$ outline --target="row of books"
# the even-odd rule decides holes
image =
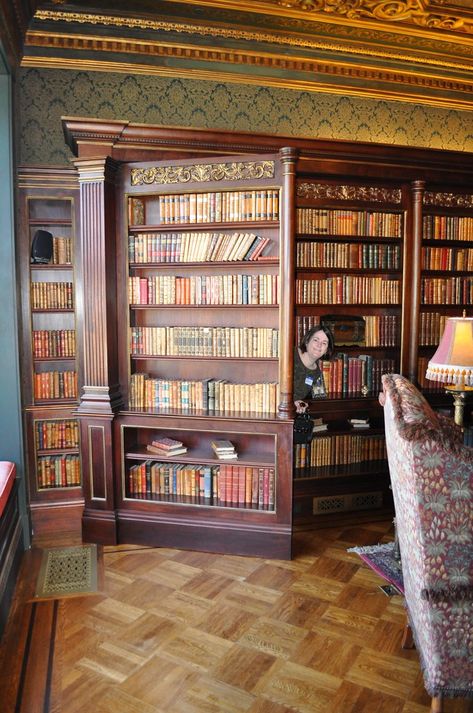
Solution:
[[[417,369],[418,367],[417,380],[419,385],[421,389],[432,392],[439,393],[443,392],[445,389],[445,384],[439,381],[427,379],[426,374],[430,357],[420,356],[419,355],[418,360]]]
[[[148,277],[129,276],[129,298],[131,304],[204,305],[243,305],[250,304],[255,305],[262,304],[267,305],[278,304],[278,285],[279,279],[277,275],[266,274],[248,275],[238,274],[234,275],[202,275],[184,276],[162,275]]]
[[[323,376],[327,395],[332,398],[377,395],[382,389],[381,374],[395,372],[395,359],[379,359],[369,355],[350,356],[345,353],[339,353],[331,360],[321,362]]]
[[[57,330],[33,330],[33,358],[40,358],[74,357],[76,352],[76,335],[75,330],[63,329]]]
[[[208,356],[242,358],[277,358],[279,351],[279,330],[270,328],[258,327],[210,327],[177,326],[173,327],[130,327],[130,340],[131,352],[133,356],[143,355],[158,356]]]
[[[73,309],[73,286],[71,282],[31,282],[31,309]]]
[[[363,338],[356,342],[358,346],[371,347],[393,347],[399,345],[400,319],[399,315],[384,315],[363,315],[362,318],[365,326]],[[306,316],[296,316],[296,335],[298,344],[310,328],[319,324],[324,317],[323,315],[314,315]],[[348,333],[346,339],[338,337],[335,333],[335,338],[336,346],[347,346],[350,341]]]
[[[253,261],[257,260],[266,252],[271,242],[270,238],[251,233],[235,232],[231,233],[217,232],[190,232],[174,233],[138,233],[129,235],[129,262],[139,264],[202,262]]]
[[[69,454],[61,456],[40,456],[37,460],[37,481],[39,489],[52,488],[76,487],[81,484],[80,460],[78,455]]]
[[[302,468],[351,464],[367,462],[377,460],[387,459],[385,440],[384,435],[338,434],[336,435],[324,435],[318,436],[309,444],[296,444],[294,448],[295,468]]]
[[[230,383],[223,379],[215,379],[211,378],[200,380],[173,379],[155,378],[143,373],[136,373],[131,375],[129,401],[130,408],[150,410],[159,409],[199,410],[225,412],[266,413],[275,414],[279,400],[279,385],[275,382],[243,383]]]
[[[399,315],[362,315],[365,325],[364,338],[356,343],[361,347],[396,347],[399,343],[400,319]],[[446,321],[450,315],[442,314],[438,312],[420,312],[419,319],[419,346],[437,346],[444,331]],[[298,344],[305,333],[312,327],[320,323],[325,315],[296,316],[296,334]],[[336,346],[344,346],[343,340],[337,344],[336,338]]]
[[[71,265],[73,261],[72,239],[70,237],[58,236],[53,236],[53,249],[51,263],[55,265]]]
[[[68,399],[77,399],[77,377],[76,372],[71,370],[65,371],[56,371],[52,371],[35,373],[33,377],[34,396],[35,400]]]
[[[473,248],[450,248],[422,247],[422,269],[427,270],[446,270],[469,271],[473,271]]]
[[[473,218],[466,216],[428,215],[423,217],[423,239],[437,239],[456,240],[473,241]]]
[[[420,312],[419,329],[419,344],[422,346],[437,346],[444,331],[447,318],[454,315],[446,315],[435,312]]]
[[[145,202],[143,217],[148,224],[175,224],[232,222],[277,220],[279,216],[279,190],[262,188],[257,190],[229,191],[169,194],[155,196],[153,201]],[[130,216],[136,218],[136,205]]]
[[[381,269],[388,270],[401,268],[401,255],[400,246],[380,243],[353,243],[331,242],[311,242],[301,241],[296,244],[296,261],[297,267],[316,267],[358,269]]]
[[[296,279],[296,303],[301,304],[399,304],[400,298],[400,279],[390,279],[386,277],[376,276],[339,275],[321,278],[317,277],[309,279]]]
[[[35,445],[37,450],[69,448],[77,448],[79,444],[79,426],[77,420],[45,420],[45,421],[35,421]]]
[[[421,283],[421,304],[473,304],[473,277],[458,277],[430,278],[422,278]]]
[[[328,234],[348,236],[369,237],[398,238],[402,237],[403,222],[401,213],[380,212],[376,211],[315,208],[297,208],[296,213],[297,232],[309,234]]]
[[[200,464],[182,464],[166,463],[150,460],[130,466],[128,473],[128,496],[154,499],[164,496],[172,496],[177,503],[180,498],[194,498],[201,504],[224,506],[240,506],[257,509],[274,510],[275,502],[275,467],[246,466],[223,463],[218,465]]]

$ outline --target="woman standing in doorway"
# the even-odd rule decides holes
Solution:
[[[322,358],[331,359],[334,347],[334,342],[332,334],[328,328],[321,325],[314,325],[303,337],[299,345],[295,350],[294,359],[294,383],[293,387],[295,408],[298,413],[304,413],[308,406],[306,399],[314,399],[326,397],[326,392],[320,362]]]

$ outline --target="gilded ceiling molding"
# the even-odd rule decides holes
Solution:
[[[352,64],[348,65],[343,61],[321,61],[306,57],[292,57],[261,52],[240,51],[223,48],[187,45],[174,45],[156,41],[134,40],[123,38],[105,38],[100,36],[29,33],[26,39],[26,44],[45,48],[92,52],[112,52],[152,57],[185,59],[188,61],[232,64],[238,66],[245,65],[271,71],[284,71],[314,75],[323,75],[343,80],[343,87],[347,80],[365,82],[379,82],[398,86],[401,95],[403,85],[424,90],[458,92],[467,95],[470,100],[473,93],[473,82],[463,82],[455,78],[404,70],[389,70],[383,67],[375,67]],[[37,57],[25,57],[22,66],[36,66]],[[286,87],[286,79],[280,78],[281,86]],[[462,69],[469,70],[471,65],[465,65]]]
[[[313,12],[339,16],[354,20],[368,19],[385,22],[403,22],[410,21],[421,27],[440,29],[458,32],[472,33],[473,24],[460,17],[444,14],[430,12],[423,0],[281,0],[265,0],[266,4],[279,6],[305,12]]]
[[[244,51],[210,46],[183,44],[177,45],[158,41],[110,37],[95,35],[70,34],[39,31],[29,31],[25,38],[25,46],[32,47],[45,47],[53,49],[78,50],[88,50],[145,55],[182,56],[195,59],[199,51],[203,55],[199,58],[221,61],[231,61],[231,57],[237,56],[239,65],[244,62],[254,64],[253,57],[268,58],[280,57],[284,69],[291,62],[316,65],[312,58],[282,55],[252,50],[248,47]],[[464,71],[471,73],[471,62],[462,63],[431,58],[422,59],[423,64]],[[371,52],[360,49],[350,48],[349,52],[353,54],[374,56],[380,59],[388,58],[412,63],[413,57],[394,53]],[[321,42],[311,44],[311,48],[328,50],[335,53],[342,52],[346,53],[347,49],[337,45]]]
[[[328,200],[355,200],[400,204],[402,196],[401,189],[385,188],[370,186],[336,185],[326,184],[309,181],[297,183],[296,193],[297,197],[306,198]]]
[[[174,184],[179,183],[220,181],[225,180],[233,181],[274,178],[274,161],[264,161],[199,164],[187,166],[168,166],[131,169],[131,185]]]
[[[176,22],[139,17],[131,17],[79,12],[73,12],[58,10],[37,10],[34,17],[37,20],[110,26],[143,30],[164,31],[216,36],[237,39],[285,44],[292,46],[318,46],[314,42],[306,37],[297,37],[276,31],[268,32],[254,31],[236,27],[224,27],[226,26],[180,22]],[[467,34],[473,34],[473,22],[462,20],[462,33]],[[433,23],[423,26],[424,31],[431,29],[452,29],[441,27]],[[386,24],[377,27],[386,32]],[[336,22],[336,17],[332,14],[329,20]],[[431,40],[438,43],[438,35]],[[375,28],[367,26],[373,33]],[[301,27],[297,30],[301,35]],[[396,29],[395,24],[391,29]]]

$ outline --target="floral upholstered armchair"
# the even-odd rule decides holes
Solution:
[[[383,388],[379,399],[384,408],[387,449],[402,567],[408,621],[423,669],[425,688],[432,697],[431,713],[442,713],[442,698],[473,697],[473,449],[463,446],[461,430],[449,418],[435,413],[422,395],[406,378],[394,373],[382,376]]]

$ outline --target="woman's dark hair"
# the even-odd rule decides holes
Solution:
[[[303,353],[307,351],[307,345],[310,340],[316,332],[321,331],[327,336],[328,342],[328,346],[324,356],[325,359],[330,359],[333,353],[335,347],[333,335],[328,327],[318,324],[310,328],[302,338],[299,345],[300,349]]]

